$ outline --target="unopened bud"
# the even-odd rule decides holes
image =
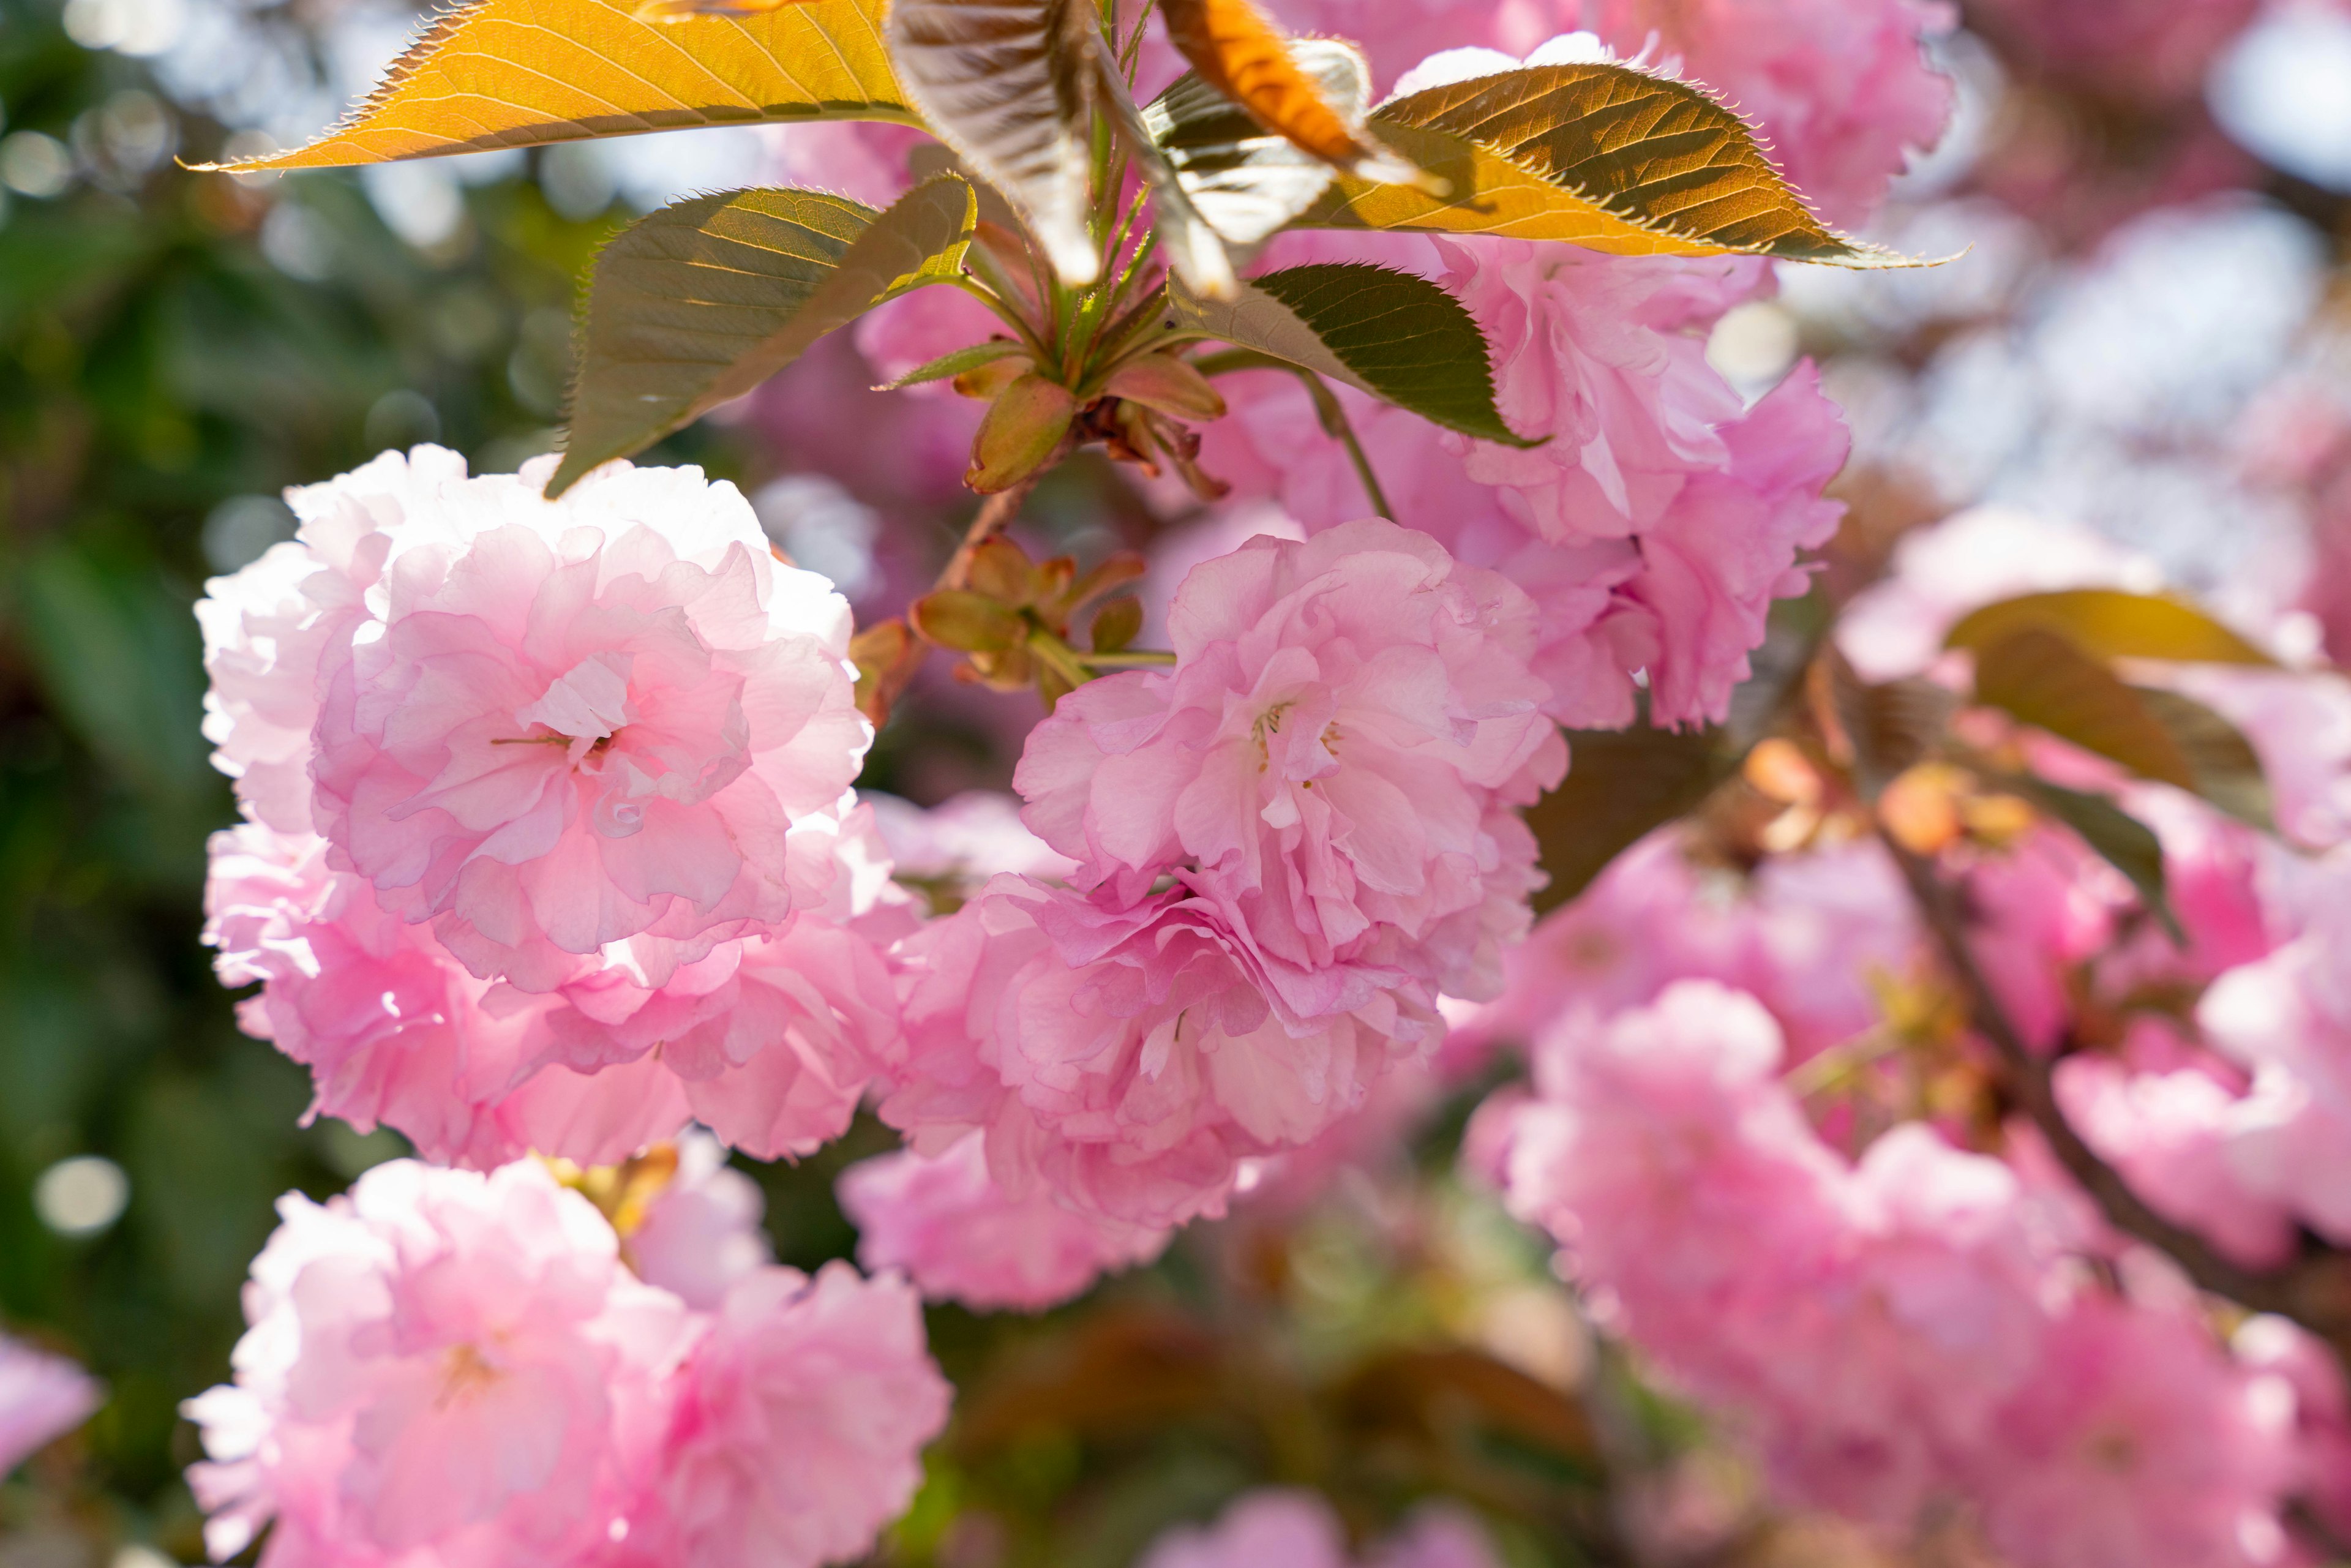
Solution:
[[[1078,411],[1075,398],[1067,387],[1034,373],[1019,376],[997,398],[984,416],[975,440],[972,462],[964,480],[968,487],[982,494],[1002,491],[1028,477],[1054,455],[1067,436]]]

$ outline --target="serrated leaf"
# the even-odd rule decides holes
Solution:
[[[638,18],[630,5],[603,0],[483,0],[437,18],[400,57],[368,99],[343,121],[302,149],[201,168],[251,172],[350,165],[704,126],[858,119],[921,123],[900,86],[882,38],[883,0],[814,0],[752,16],[700,16],[671,22]]]
[[[1205,85],[1238,106],[1258,125],[1323,163],[1372,182],[1420,181],[1420,172],[1364,133],[1362,112],[1368,92],[1349,100],[1326,93],[1321,74],[1304,68],[1280,28],[1250,0],[1160,0],[1168,37]]]
[[[2005,778],[2002,782],[2032,801],[2083,839],[2085,844],[2129,880],[2144,906],[2160,921],[2176,944],[2185,945],[2185,935],[2168,899],[2166,870],[2160,841],[2153,831],[2105,798],[2057,786],[2035,776]]]
[[[1906,258],[1837,234],[1820,223],[1778,172],[1745,121],[1699,89],[1620,64],[1593,62],[1525,68],[1415,93],[1377,108],[1367,123],[1379,138],[1450,187],[1443,199],[1410,187],[1343,178],[1302,218],[1299,226],[1434,230],[1570,242],[1617,255],[1750,254],[1862,267],[1916,265]]]
[[[976,217],[972,186],[944,176],[914,188],[883,214],[831,193],[786,190],[737,192],[687,199],[652,214],[618,235],[599,255],[585,301],[580,366],[572,398],[565,458],[548,490],[552,497],[599,463],[632,453],[725,401],[747,392],[798,358],[817,339],[891,298],[956,276]]]
[[[2196,779],[2179,745],[2135,691],[2064,634],[2029,624],[2011,631],[1976,653],[1975,700],[2117,763],[2139,776],[2193,790]]]
[[[1310,208],[1337,176],[1332,165],[1278,134],[1267,132],[1247,110],[1194,73],[1187,73],[1142,110],[1143,122],[1200,219],[1229,245],[1255,246]],[[1344,114],[1360,120],[1371,99],[1370,70],[1361,50],[1342,39],[1294,39],[1288,46],[1295,66],[1317,83],[1325,99]]]
[[[1020,345],[1008,340],[1000,340],[967,346],[938,357],[872,390],[894,391],[920,384],[952,379],[1007,359],[1026,356],[1029,351]]]
[[[1491,370],[1485,342],[1468,309],[1439,286],[1416,275],[1365,264],[1316,264],[1270,273],[1240,285],[1231,301],[1204,300],[1173,279],[1168,293],[1179,321],[1207,335],[1347,383],[1451,430],[1514,446],[1537,445],[1509,429],[1495,408]]]
[[[2168,690],[2136,686],[2131,689],[2151,716],[2167,730],[2187,761],[2197,795],[2222,811],[2263,831],[2275,831],[2271,793],[2258,756],[2249,740],[2224,716],[2196,700]]]
[[[1693,810],[1734,770],[1713,733],[1662,730],[1645,727],[1626,730],[1569,732],[1571,768],[1562,784],[1524,813],[1541,848],[1541,863],[1551,882],[1532,897],[1538,915],[1567,903],[1588,886],[1617,855],[1655,829]]]
[[[2194,606],[2174,599],[2100,588],[2023,595],[1982,606],[1959,621],[1947,635],[1946,646],[1982,650],[2020,628],[2032,627],[2062,633],[2093,654],[2105,658],[2128,657],[2177,662],[2273,665],[2276,661]]]
[[[891,53],[910,101],[920,110],[929,128],[1017,209],[1066,284],[1090,284],[1099,274],[1101,258],[1090,230],[1090,137],[1100,82],[1094,46],[1096,25],[1089,0],[893,0],[884,24]]]

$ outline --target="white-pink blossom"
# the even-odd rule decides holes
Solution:
[[[0,1478],[4,1478],[32,1453],[80,1425],[95,1411],[104,1396],[99,1385],[70,1360],[37,1348],[11,1336],[0,1333]]]
[[[636,1281],[621,1263],[614,1232],[592,1206],[528,1161],[484,1176],[397,1161],[371,1169],[346,1197],[320,1206],[295,1193],[280,1200],[281,1227],[256,1261],[245,1301],[250,1328],[233,1355],[237,1379],[187,1403],[210,1457],[190,1472],[216,1561],[239,1553],[274,1519],[264,1561],[278,1563],[559,1563],[603,1542],[630,1505],[622,1431],[659,1416],[664,1383],[692,1344],[695,1325],[683,1301]]]
[[[1008,1197],[988,1174],[983,1137],[970,1136],[933,1158],[908,1150],[852,1165],[837,1181],[841,1207],[860,1229],[859,1260],[868,1270],[902,1270],[929,1299],[956,1301],[977,1310],[1042,1310],[1083,1293],[1102,1274],[1153,1260],[1167,1245],[1169,1231],[1080,1213],[1040,1188],[1018,1200]]]
[[[832,809],[857,772],[871,730],[852,703],[848,608],[824,580],[775,562],[750,507],[730,486],[707,484],[697,470],[606,465],[551,503],[540,496],[553,462],[538,459],[523,475],[467,477],[451,455],[423,447],[290,497],[303,521],[296,544],[216,584],[204,617],[217,683],[212,736],[266,821],[288,831],[312,825],[330,842],[332,864],[369,880],[386,908],[434,932],[476,975],[544,991],[616,942],[653,977],[824,896],[829,864],[789,853],[789,829],[806,815]],[[298,821],[292,772],[303,765],[311,781],[306,820]]]

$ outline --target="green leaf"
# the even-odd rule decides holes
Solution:
[[[753,16],[698,16],[670,22],[642,20],[625,0],[482,0],[434,19],[357,110],[317,140],[296,151],[199,168],[249,172],[350,165],[702,126],[857,119],[921,124],[896,79],[881,32],[884,0],[813,0]]]
[[[1433,230],[1563,241],[1619,255],[1752,254],[1862,268],[1917,264],[1825,228],[1782,177],[1745,121],[1702,89],[1620,64],[1594,62],[1520,68],[1412,94],[1378,108],[1368,123],[1378,138],[1450,186],[1442,199],[1417,188],[1341,178],[1298,226]]]
[[[572,395],[566,455],[547,493],[553,497],[600,463],[633,453],[789,366],[819,338],[892,298],[956,276],[974,227],[976,206],[972,187],[962,180],[944,176],[917,186],[883,214],[830,193],[790,190],[748,191],[691,198],[651,214],[617,235],[599,256],[583,309],[581,364]]]
[[[2132,691],[2151,716],[2168,731],[2187,762],[2196,794],[2220,810],[2262,831],[2275,832],[2270,789],[2258,756],[2249,740],[2225,717],[2199,702],[2168,690],[2133,686]]]
[[[2193,791],[2196,778],[2179,744],[2135,691],[2064,633],[2028,624],[2011,631],[1976,653],[1975,699],[2121,765],[2140,776]]]
[[[2168,899],[2166,869],[2160,842],[2154,831],[2105,797],[2066,789],[2032,776],[2010,776],[2001,781],[2028,798],[2083,839],[2085,844],[2128,879],[2146,908],[2158,919],[2176,943],[2185,946],[2185,935]]]
[[[1484,340],[1468,309],[1438,285],[1416,276],[1369,264],[1316,264],[1274,272],[1241,284],[1231,301],[1202,299],[1172,277],[1168,294],[1178,321],[1200,333],[1340,381],[1444,426],[1480,439],[1522,447],[1540,444],[1510,432],[1494,407],[1491,367]]]
[[[1543,914],[1582,893],[1618,854],[1656,828],[1695,809],[1734,768],[1712,732],[1677,732],[1644,727],[1628,730],[1570,732],[1571,769],[1561,786],[1526,811],[1526,821],[1537,838],[1550,883],[1532,897],[1536,913]]]
[[[1029,351],[1019,343],[999,340],[967,346],[945,354],[873,390],[893,391],[914,385],[952,379],[966,372],[1008,358],[1024,355]]]
[[[2064,634],[2089,653],[2105,658],[2128,657],[2178,662],[2274,665],[2273,659],[2194,606],[2174,599],[2100,588],[2031,594],[1987,604],[1963,618],[1946,637],[1947,647],[1981,650],[2020,628],[2031,627]]]

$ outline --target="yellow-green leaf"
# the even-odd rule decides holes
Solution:
[[[1975,699],[2123,766],[2139,776],[2194,790],[2196,779],[2181,747],[2135,691],[2065,635],[2039,626],[2024,624],[1976,653]]]
[[[1444,426],[1478,438],[1520,446],[1537,444],[1510,430],[1495,409],[1489,358],[1475,320],[1453,296],[1425,277],[1366,264],[1314,264],[1270,273],[1238,286],[1232,300],[1203,299],[1172,277],[1168,295],[1178,321],[1200,333],[1346,383]]]
[[[1342,178],[1297,226],[1436,230],[1569,242],[1615,254],[1752,254],[1855,267],[1915,265],[1891,253],[1837,234],[1820,223],[1778,172],[1745,121],[1698,88],[1620,64],[1593,62],[1519,68],[1411,94],[1376,109],[1367,125],[1380,139],[1450,187],[1443,199],[1414,187]]]
[[[397,61],[370,97],[343,121],[302,149],[209,167],[250,172],[350,165],[702,126],[855,119],[921,123],[899,86],[882,39],[883,0],[815,0],[751,16],[699,15],[674,21],[640,19],[626,0],[484,0],[437,18]]]
[[[725,401],[742,394],[798,358],[816,340],[891,298],[956,276],[977,219],[973,188],[961,179],[942,176],[915,188],[883,214],[830,193],[787,190],[749,191],[692,198],[653,214],[622,233],[600,253],[585,303],[581,364],[573,392],[566,455],[548,491],[555,495],[597,464],[632,453]]]
[[[2271,665],[2275,662],[2238,634],[2193,606],[2175,599],[2101,588],[2029,594],[1983,606],[1962,619],[1947,636],[1948,646],[1981,650],[2021,627],[2036,627],[2065,635],[2091,653],[2105,658],[2126,657],[2181,662]]]

